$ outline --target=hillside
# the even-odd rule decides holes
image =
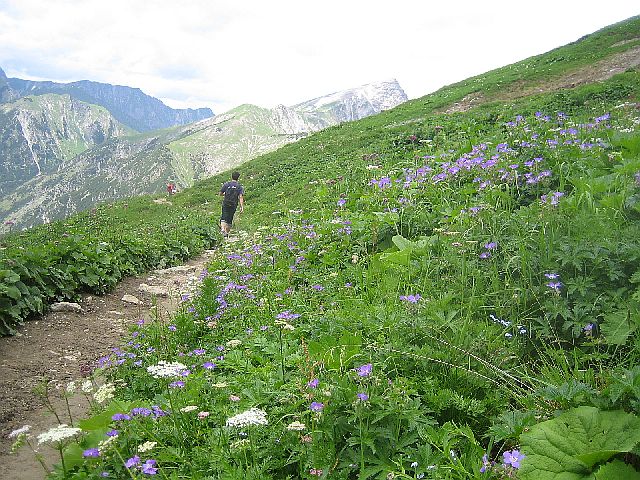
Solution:
[[[78,421],[54,475],[59,478],[156,475],[197,479],[220,478],[454,479],[483,478],[532,480],[638,478],[640,468],[640,289],[640,73],[636,61],[640,17],[634,17],[547,53],[456,84],[366,119],[330,127],[241,165],[241,181],[246,187],[246,210],[238,224],[248,232],[218,248],[196,294],[184,298],[176,316],[136,323],[122,346],[98,361],[90,379],[92,417]],[[52,301],[82,291],[102,292],[125,271],[163,260],[162,252],[192,254],[214,237],[219,206],[212,198],[227,173],[198,182],[169,200],[142,196],[3,238],[5,249],[0,252],[0,314],[6,330]]]
[[[54,142],[47,137],[49,130],[34,127],[29,148],[42,156],[40,163],[50,163],[54,168],[25,175],[24,167],[14,160],[26,154],[6,144],[6,168],[21,171],[21,177],[5,187],[5,197],[0,203],[0,219],[12,222],[18,228],[24,228],[68,216],[72,213],[90,208],[99,202],[115,200],[132,195],[161,192],[169,181],[175,182],[182,188],[193,185],[195,181],[232,168],[260,155],[278,148],[328,126],[368,116],[407,100],[405,93],[396,81],[388,81],[334,93],[294,107],[279,106],[271,110],[253,105],[242,105],[218,116],[185,126],[139,134],[102,136],[101,142],[94,147],[84,144],[75,151],[76,155],[64,157],[43,147]],[[19,100],[40,102],[43,95]],[[15,134],[16,139],[21,140],[23,136]]]
[[[106,109],[78,101],[67,95],[50,94],[33,97],[26,97],[11,103],[0,104],[0,137],[3,147],[0,153],[0,173],[3,179],[0,190],[3,196],[31,179],[56,172],[64,160],[68,160],[93,146],[102,144],[113,138],[131,133],[130,129],[116,120]]]

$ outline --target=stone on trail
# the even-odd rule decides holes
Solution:
[[[150,285],[143,283],[139,285],[139,292],[144,293],[151,295],[161,297],[167,297],[169,292],[167,288],[162,286]]]
[[[55,312],[65,312],[80,313],[84,313],[84,309],[77,303],[67,302],[58,302],[51,305],[51,310]]]
[[[127,294],[123,296],[121,300],[126,303],[137,305],[139,305],[143,304],[143,302],[139,300],[139,299],[132,295]]]

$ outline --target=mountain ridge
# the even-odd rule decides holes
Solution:
[[[32,95],[39,95],[51,93],[68,94],[77,99],[87,103],[100,105],[108,109],[117,120],[133,129],[141,132],[167,128],[178,125],[183,125],[214,116],[210,108],[186,109],[173,109],[164,104],[161,100],[146,94],[139,88],[104,83],[87,80],[65,83],[49,81],[36,81],[11,78],[5,76],[7,85],[14,96],[21,97]],[[0,89],[3,82],[0,78]]]

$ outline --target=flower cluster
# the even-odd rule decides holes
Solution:
[[[152,365],[147,367],[147,371],[155,378],[164,378],[177,377],[182,376],[184,371],[188,370],[186,366],[178,362],[171,362],[161,361],[156,365]]]
[[[127,460],[124,464],[125,467],[129,469],[136,468],[140,470],[143,474],[150,475],[156,475],[158,471],[157,461],[153,459],[148,459],[143,463],[141,459],[137,454]]]
[[[78,434],[82,431],[80,428],[70,427],[65,424],[61,424],[48,430],[48,431],[38,435],[37,438],[39,444],[50,442],[51,443],[57,443],[62,441],[73,437]]]
[[[260,409],[256,408],[251,408],[251,409],[231,417],[227,419],[226,424],[227,427],[233,427],[242,428],[247,426],[256,425],[267,425],[268,421],[266,417],[266,412]]]
[[[94,394],[94,399],[100,404],[101,404],[114,397],[115,389],[115,385],[111,384],[102,384]]]
[[[563,285],[559,280],[560,276],[556,273],[545,273],[544,275],[547,279],[551,280],[545,285],[548,287],[554,291],[554,292],[559,293]]]

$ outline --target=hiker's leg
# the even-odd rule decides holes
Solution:
[[[236,208],[236,206],[232,205],[224,205],[223,203],[222,209],[221,224],[221,228],[224,234],[228,234],[230,232]]]

